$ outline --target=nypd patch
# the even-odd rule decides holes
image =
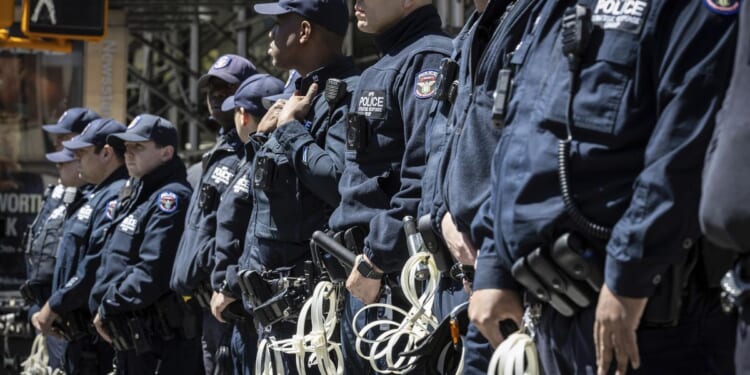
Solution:
[[[160,210],[164,212],[169,213],[174,212],[178,207],[178,198],[176,194],[167,190],[166,192],[162,192],[159,196],[159,200],[158,205]]]
[[[114,218],[115,213],[117,206],[117,200],[115,199],[108,202],[106,212],[106,217],[111,220]]]
[[[78,221],[84,222],[88,222],[93,211],[93,208],[88,204],[86,204],[78,211],[76,217]]]
[[[417,98],[424,99],[431,98],[435,92],[437,87],[437,79],[439,72],[435,70],[425,70],[417,75],[415,83],[415,93]]]
[[[598,0],[594,8],[592,16],[592,22],[605,30],[617,30],[635,34],[639,34],[642,28],[647,12],[649,1],[645,0]]]
[[[213,68],[214,69],[222,69],[228,66],[231,62],[231,57],[227,56],[222,56],[214,63]]]
[[[723,15],[731,15],[735,14],[739,11],[740,5],[740,0],[703,0],[704,5],[710,10],[715,13]]]
[[[66,207],[65,205],[61,205],[56,208],[50,213],[49,218],[51,220],[60,218],[64,216],[66,211]]]
[[[137,116],[132,120],[128,126],[128,129],[135,127],[137,125],[141,118],[140,114],[139,116]]]
[[[221,165],[214,169],[211,178],[215,184],[219,184],[228,185],[231,181],[235,174],[226,166]]]
[[[249,180],[247,176],[243,176],[238,180],[235,183],[233,187],[233,192],[236,194],[249,194],[250,181]]]
[[[132,214],[128,216],[119,224],[118,229],[123,232],[129,234],[133,234],[138,224],[138,219]]]

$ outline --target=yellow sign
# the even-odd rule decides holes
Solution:
[[[33,38],[47,38],[92,41],[101,41],[105,36],[107,27],[108,0],[23,0],[21,27],[22,32],[26,35]]]
[[[8,28],[13,24],[14,20],[14,0],[0,0],[0,28]]]

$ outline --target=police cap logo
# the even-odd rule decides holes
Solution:
[[[222,56],[214,63],[213,68],[216,69],[221,69],[227,67],[231,62],[231,58],[228,56]]]
[[[162,192],[159,196],[159,209],[164,212],[169,213],[176,211],[178,204],[178,198],[176,194],[172,192],[166,191],[168,192]]]
[[[439,72],[435,70],[427,70],[418,74],[415,85],[415,91],[417,98],[424,99],[431,98],[435,92],[437,88],[437,79]]]
[[[128,126],[128,129],[135,127],[137,125],[141,118],[141,116],[139,115],[134,118]]]
[[[731,15],[735,14],[739,11],[740,5],[740,0],[703,0],[705,6],[710,10],[715,13],[725,15]]]
[[[594,8],[592,16],[592,22],[603,29],[617,30],[627,32],[634,34],[639,34],[646,18],[649,1],[645,0],[598,0]]]

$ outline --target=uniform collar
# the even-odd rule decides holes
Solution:
[[[397,23],[392,27],[384,32],[375,36],[375,45],[381,53],[385,53],[403,46],[415,39],[424,35],[433,33],[444,34],[441,29],[441,20],[436,8],[432,5],[425,5],[415,10]]]
[[[319,94],[324,92],[325,86],[329,78],[343,78],[355,70],[354,62],[350,57],[344,56],[340,56],[328,64],[315,70],[303,77],[298,78],[295,82],[296,89],[303,95],[304,95],[313,83],[318,83],[319,88],[318,91]]]
[[[123,164],[114,171],[107,177],[105,179],[102,183],[98,184],[94,189],[95,192],[109,185],[113,182],[119,180],[128,178],[128,173],[125,165]]]
[[[152,191],[168,182],[185,180],[187,175],[186,168],[182,160],[177,155],[169,161],[159,166],[142,178],[140,179],[138,191],[140,195],[144,193],[150,194]]]

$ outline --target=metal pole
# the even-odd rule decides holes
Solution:
[[[199,21],[197,16],[196,16],[190,26],[190,70],[196,72],[200,71],[199,62],[200,64],[199,49]],[[189,144],[188,146],[191,151],[199,150],[199,143],[198,124],[196,120],[192,119],[189,126]],[[190,100],[194,107],[193,109],[194,113],[198,107],[202,102],[199,97],[199,92],[197,78],[194,76],[190,76]]]
[[[236,20],[238,25],[242,25],[244,26],[236,30],[237,34],[237,54],[243,57],[247,57],[247,28],[244,24],[246,20],[246,7],[242,6],[243,7],[235,7],[237,16]]]
[[[463,0],[449,0],[452,2],[451,7],[451,11],[450,26],[459,29],[463,27],[465,21],[464,10],[465,9]]]

